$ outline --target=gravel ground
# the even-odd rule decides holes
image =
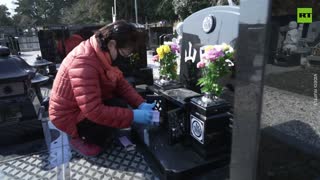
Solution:
[[[319,103],[315,105],[314,90],[314,74],[319,74],[320,70],[314,69],[303,69],[300,67],[289,67],[289,68],[267,65],[263,100],[262,123],[262,131],[259,148],[258,179],[265,180],[282,180],[286,179],[295,180],[300,180],[305,179],[316,180],[320,179],[320,161],[319,157],[320,143],[320,118]],[[320,88],[316,87],[318,94]],[[319,85],[319,76],[317,82]]]
[[[264,91],[263,105],[262,120],[262,127],[272,127],[282,132],[309,144],[320,148],[320,115],[319,106],[314,104],[313,98],[308,96],[301,95],[271,87],[265,86]]]
[[[317,80],[318,85],[320,81],[320,69],[298,69],[294,71],[293,71],[277,73],[270,74],[266,76],[265,83],[268,86],[274,87],[280,89],[304,95],[313,97],[314,95],[314,84],[315,86],[314,74],[317,74],[318,77]],[[318,86],[318,92],[320,88]]]

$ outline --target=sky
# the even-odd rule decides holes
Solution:
[[[11,16],[15,13],[14,10],[16,6],[13,2],[15,0],[0,0],[0,4],[2,5],[6,5],[9,10],[9,11],[11,14]]]

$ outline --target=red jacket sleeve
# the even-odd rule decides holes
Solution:
[[[125,108],[106,106],[103,103],[101,96],[101,90],[99,80],[99,73],[95,68],[88,64],[83,63],[79,63],[80,59],[77,59],[78,63],[69,69],[68,73],[75,98],[78,105],[85,117],[94,122],[98,124],[116,128],[125,128],[130,126],[132,122],[133,116],[133,111],[129,109]]]
[[[118,95],[119,95],[125,99],[126,99],[129,104],[130,105],[135,108],[137,108],[144,100],[137,92],[129,83],[126,79],[122,76],[118,82],[117,83],[117,90]]]

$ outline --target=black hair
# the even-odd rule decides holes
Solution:
[[[100,46],[103,51],[108,51],[107,45],[110,40],[115,40],[117,44],[117,48],[126,48],[130,47],[134,48],[136,44],[137,40],[137,30],[135,26],[123,20],[120,20],[113,23],[107,25],[98,30],[95,34],[95,36]]]

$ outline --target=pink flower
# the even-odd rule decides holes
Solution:
[[[156,55],[152,57],[152,61],[156,62],[159,61],[159,55]]]
[[[204,63],[206,62],[201,61],[197,63],[197,68],[204,68],[206,64]]]
[[[220,48],[214,48],[209,50],[204,54],[204,58],[210,60],[212,62],[219,58],[224,56],[225,55],[222,49]]]
[[[175,44],[171,44],[171,51],[174,53],[179,53],[180,52],[180,48],[179,45]]]

